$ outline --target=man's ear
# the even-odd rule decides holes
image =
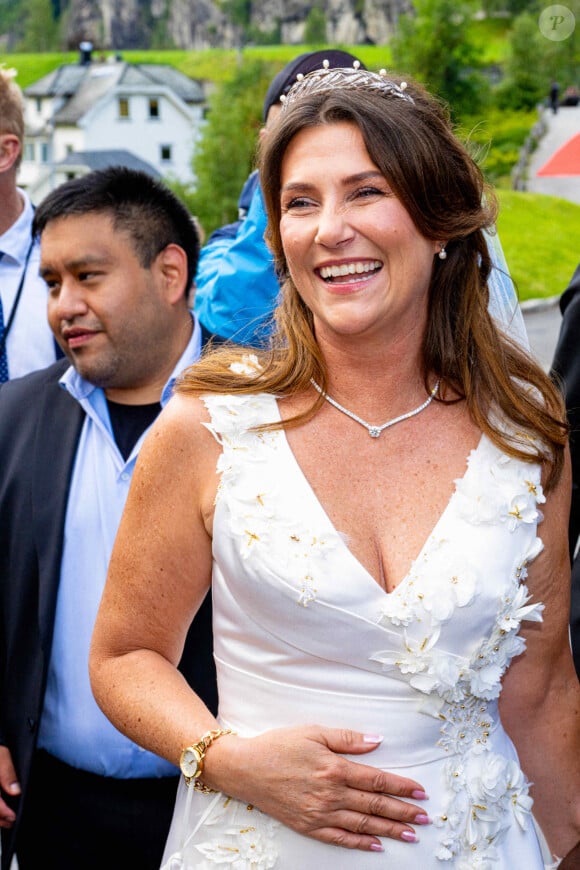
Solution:
[[[156,265],[161,272],[164,290],[167,300],[173,305],[183,297],[187,300],[188,292],[187,284],[188,262],[185,250],[175,243],[170,243],[158,255]]]
[[[0,134],[0,174],[9,171],[15,164],[21,152],[21,145],[20,141],[16,135],[10,133]]]

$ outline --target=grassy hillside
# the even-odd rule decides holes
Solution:
[[[520,300],[553,296],[562,292],[566,287],[580,259],[578,240],[580,236],[580,206],[560,198],[537,194],[507,190],[499,190],[500,212],[498,222],[499,234],[507,261],[516,284]],[[566,232],[561,231],[566,226]]]
[[[217,83],[233,78],[239,61],[239,53],[234,50],[207,49],[200,51],[171,50],[163,51],[125,51],[121,53],[125,60],[136,63],[159,63],[173,66],[192,78],[211,81]],[[79,55],[75,52],[61,53],[33,54],[7,54],[0,57],[0,62],[17,69],[17,82],[23,89],[61,64],[76,62]],[[257,46],[244,48],[243,55],[246,59],[259,58],[279,63],[280,68],[301,52],[311,50],[321,46]],[[341,46],[357,56],[372,70],[391,65],[391,54],[388,46]],[[99,53],[95,52],[95,59],[99,58]]]
[[[163,51],[122,51],[124,58],[133,62],[150,62],[171,64],[193,78],[218,82],[233,77],[238,59],[238,53],[234,50],[207,49],[202,51],[169,50]],[[471,25],[472,35],[481,52],[481,59],[484,64],[501,65],[505,60],[507,52],[507,34],[511,23],[509,17],[500,19],[474,20]],[[0,61],[17,69],[19,85],[24,88],[62,63],[76,62],[77,52],[45,54],[6,54],[0,57]],[[274,46],[249,46],[244,49],[244,56],[262,58],[280,63],[280,68],[299,53],[324,46],[311,46],[278,45]],[[342,47],[357,55],[369,68],[374,70],[392,65],[390,46],[333,46]]]

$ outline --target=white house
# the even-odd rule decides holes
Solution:
[[[77,64],[65,64],[24,89],[26,136],[19,183],[27,189],[33,201],[38,202],[52,188],[66,179],[90,170],[97,163],[113,163],[122,152],[130,157],[121,162],[151,168],[152,174],[176,178],[185,183],[193,182],[191,162],[194,147],[199,138],[204,119],[205,97],[201,85],[168,65],[133,64],[114,58],[95,63],[85,51]],[[102,159],[87,157],[99,153]]]

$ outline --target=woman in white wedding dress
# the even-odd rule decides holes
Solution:
[[[241,870],[314,870],[543,868],[572,850],[580,837],[578,693],[567,636],[569,577],[566,534],[570,486],[562,401],[544,373],[498,328],[488,313],[490,260],[483,232],[495,219],[494,200],[438,103],[420,88],[365,71],[324,69],[303,78],[290,92],[261,157],[261,178],[268,210],[270,243],[284,280],[277,346],[256,356],[222,348],[186,372],[142,450],[110,567],[93,643],[91,670],[96,699],[119,729],[184,770],[164,859],[164,870],[209,870],[222,865]],[[188,625],[212,582],[215,648],[220,704],[217,722],[176,670]]]

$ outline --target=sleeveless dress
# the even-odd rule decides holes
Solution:
[[[217,466],[221,476],[215,507],[213,551],[214,638],[220,700],[219,723],[249,737],[276,727],[317,724],[385,735],[377,750],[351,759],[420,781],[430,798],[423,803],[434,824],[415,827],[420,843],[411,844],[383,838],[384,853],[356,851],[324,844],[296,833],[252,807],[220,793],[201,794],[181,781],[163,862],[163,870],[270,870],[432,870],[534,870],[552,865],[543,859],[532,816],[528,783],[497,713],[501,679],[511,660],[525,649],[518,633],[522,620],[541,621],[542,604],[532,603],[525,584],[527,565],[543,548],[537,532],[542,496],[539,467],[505,456],[485,435],[468,457],[466,471],[403,582],[387,594],[352,554],[339,530],[334,528],[296,461],[283,431],[254,432],[251,427],[280,419],[275,396],[204,396],[212,420],[208,427],[223,447]]]

